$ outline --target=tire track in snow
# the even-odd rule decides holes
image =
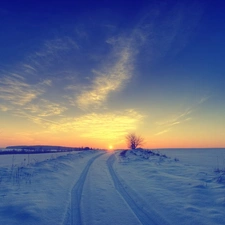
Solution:
[[[102,155],[106,153],[102,153],[94,157],[89,160],[86,166],[82,172],[78,180],[74,186],[71,192],[71,202],[68,215],[70,215],[70,218],[66,218],[66,223],[63,224],[70,225],[81,225],[82,223],[81,212],[80,208],[81,200],[83,189],[84,183],[86,179],[86,177],[90,167],[95,160]]]
[[[115,161],[115,155],[113,154],[108,158],[107,162],[108,168],[116,189],[127,203],[131,209],[143,225],[160,225],[158,224],[168,225],[168,222],[161,218],[155,213],[150,213],[146,210],[143,207],[143,205],[134,200],[132,197],[134,193],[134,191],[128,190],[131,188],[127,187],[125,188],[120,180],[117,175],[113,168],[113,165]]]

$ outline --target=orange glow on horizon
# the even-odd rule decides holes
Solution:
[[[1,139],[0,148],[16,145],[49,145],[71,147],[88,147],[96,149],[106,149],[110,151],[117,149],[123,149],[127,148],[126,141],[123,135],[118,136],[120,137],[111,138],[112,134],[116,137],[117,131],[113,132],[109,132],[111,136],[107,137],[107,135],[103,136],[99,134],[95,136],[89,136],[87,137],[82,134],[73,132],[51,131],[44,131],[40,128],[39,130],[34,127],[29,131],[27,127],[15,126],[11,125],[1,130]],[[141,130],[136,133],[140,134],[144,139],[144,145],[140,147],[147,149],[172,148],[225,148],[224,136],[224,132],[221,130],[217,131],[217,130],[210,133],[201,130],[197,130],[193,133],[189,129],[183,130],[174,130],[175,131],[168,132],[161,135],[154,135],[154,133],[148,133],[148,131],[141,132]]]
[[[113,150],[113,146],[111,145],[109,145],[108,148],[109,151],[112,151]]]

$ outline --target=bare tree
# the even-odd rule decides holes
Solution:
[[[136,149],[136,148],[141,146],[142,144],[143,146],[144,139],[140,136],[138,136],[134,133],[130,133],[126,135],[126,137],[128,148],[132,149]]]

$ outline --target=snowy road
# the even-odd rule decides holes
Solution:
[[[123,184],[116,173],[115,172],[113,168],[113,164],[116,158],[114,154],[112,155],[111,155],[107,161],[108,168],[114,183],[116,189],[127,203],[139,220],[143,225],[147,225],[151,224],[152,225],[163,224],[165,225],[170,224],[159,216],[152,208],[148,206],[146,208],[145,204],[140,197],[138,197],[137,193],[134,192],[131,187],[127,186],[127,184]],[[145,209],[148,208],[148,210]]]
[[[95,160],[97,158],[103,154],[98,154],[100,155],[95,156],[89,160],[86,166],[82,172],[79,179],[76,183],[71,192],[71,202],[68,214],[66,214],[71,216],[67,216],[66,220],[66,224],[68,224],[77,225],[82,224],[81,213],[80,208],[81,200],[83,189],[84,183],[86,179],[87,174],[91,165]]]
[[[90,159],[81,174],[80,177],[74,186],[71,193],[71,204],[68,210],[67,217],[64,224],[67,225],[79,225],[84,224],[88,225],[90,224],[94,225],[105,224],[122,224],[137,225],[141,224],[146,225],[168,224],[167,222],[160,218],[160,216],[146,209],[141,199],[137,197],[133,190],[121,181],[116,172],[114,171],[113,164],[116,158],[114,153],[108,153],[104,154],[100,154]]]
[[[136,216],[124,200],[122,196],[116,190],[112,179],[107,165],[107,161],[111,154],[107,153],[100,157],[94,162],[89,171],[84,187],[82,198],[81,208],[82,214],[82,224],[88,225],[89,224],[95,225],[104,224],[110,225],[111,224],[124,224],[137,225],[141,224]]]
[[[71,197],[71,205],[68,210],[67,217],[64,224],[66,225],[97,224],[124,224],[137,225],[142,224],[138,219],[124,199],[120,194],[115,188],[114,183],[110,174],[109,167],[107,164],[107,161],[111,156],[110,152],[105,154],[100,154],[90,159],[81,174],[80,177],[74,186],[72,190]]]

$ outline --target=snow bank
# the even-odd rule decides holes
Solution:
[[[161,153],[149,151],[135,151],[117,153],[117,162],[115,165],[115,169],[124,183],[133,195],[150,213],[156,217],[162,218],[170,224],[225,224],[224,212],[225,206],[225,184],[221,182],[218,182],[218,178],[213,169],[210,169],[202,165],[198,166],[196,161],[191,165],[191,159],[189,159],[189,164],[180,161],[174,160],[175,159],[164,155],[165,151]],[[204,160],[203,156],[201,160]]]
[[[43,225],[56,224],[63,224],[64,217],[70,200],[70,193],[74,183],[79,177],[82,170],[86,163],[97,151],[84,151],[80,152],[75,152],[68,154],[43,154],[31,155],[35,158],[30,159],[30,163],[27,163],[27,156],[20,155],[16,155],[14,162],[10,167],[6,162],[5,165],[0,167],[0,195],[1,199],[0,204],[0,218],[1,224],[15,225],[18,224],[33,224],[31,225],[39,224]],[[12,156],[8,156],[10,162]],[[3,156],[4,160],[8,157]],[[19,158],[22,159],[19,164]]]

